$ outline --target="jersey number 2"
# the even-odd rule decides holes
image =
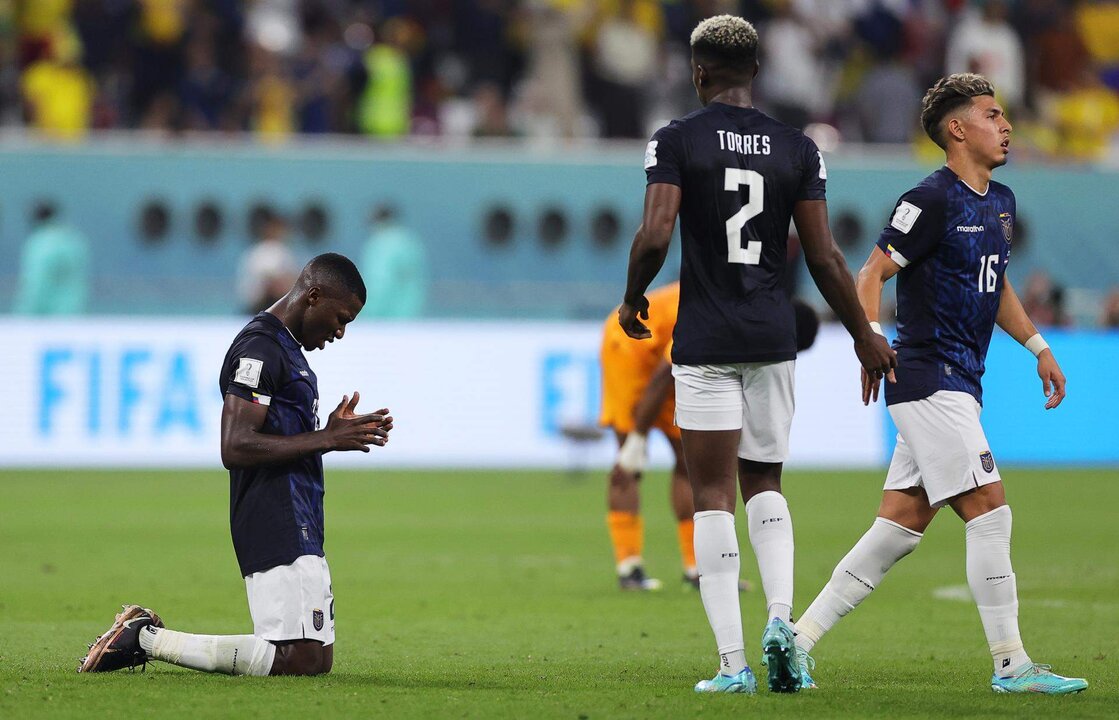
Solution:
[[[757,171],[735,168],[726,168],[724,189],[729,192],[739,193],[742,186],[746,186],[748,190],[748,202],[725,222],[728,246],[728,262],[749,265],[760,264],[762,245],[761,240],[749,240],[743,248],[741,232],[746,223],[761,213],[763,208],[764,179]]]

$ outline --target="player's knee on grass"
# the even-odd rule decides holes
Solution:
[[[324,646],[321,642],[310,640],[300,640],[277,645],[276,657],[272,670],[272,675],[310,676],[324,674],[331,671],[333,659],[333,646]]]

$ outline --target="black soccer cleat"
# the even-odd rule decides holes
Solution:
[[[109,672],[125,668],[134,668],[139,665],[145,667],[149,658],[139,643],[139,633],[147,626],[164,627],[162,620],[151,610],[135,605],[124,605],[121,613],[117,614],[111,627],[90,645],[88,655],[81,660],[78,672]]]
[[[620,576],[618,578],[620,590],[629,591],[657,591],[662,588],[662,584],[660,580],[653,578],[647,577],[642,566],[639,565],[634,567],[628,575]]]

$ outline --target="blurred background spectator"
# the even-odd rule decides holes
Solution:
[[[52,201],[41,201],[33,208],[31,221],[33,229],[26,241],[22,251],[17,291],[13,309],[14,314],[42,316],[60,316],[81,314],[85,309],[88,297],[89,279],[89,251],[88,242],[84,235],[60,219],[57,208]]]
[[[1070,324],[1064,305],[1064,289],[1053,283],[1051,279],[1046,273],[1040,271],[1031,274],[1027,281],[1021,298],[1023,306],[1031,319],[1037,326],[1066,326]]]
[[[1100,325],[1105,328],[1110,328],[1114,329],[1119,328],[1119,288],[1114,288],[1108,295],[1105,300],[1100,320]]]
[[[1013,114],[1023,107],[1025,95],[1025,58],[1020,36],[1007,21],[1008,9],[1006,0],[984,0],[976,4],[979,8],[969,8],[961,11],[961,19],[950,32],[947,42],[945,69],[946,73],[974,72],[984,75],[992,81],[1007,112]]]
[[[381,205],[374,210],[371,220],[372,231],[362,250],[359,268],[367,287],[366,315],[386,319],[403,319],[422,317],[428,289],[428,274],[426,253],[423,243],[416,234],[401,224],[397,209],[390,205]]]
[[[260,207],[252,219],[250,231],[254,238],[254,244],[244,252],[239,262],[236,282],[239,296],[246,314],[253,315],[268,308],[288,291],[300,270],[300,265],[287,242],[289,227],[285,217],[270,207]]]
[[[837,128],[840,142],[893,143],[921,140],[911,101],[942,73],[977,70],[991,77],[1019,129],[1018,146],[1040,155],[1091,160],[1115,148],[1119,117],[1119,4],[1111,0],[621,0],[472,0],[408,2],[381,0],[1,0],[0,5],[0,123],[25,125],[57,138],[79,138],[87,129],[144,128],[162,133],[251,131],[273,141],[299,133],[358,133],[379,138],[430,136],[646,138],[657,125],[695,106],[687,64],[687,36],[697,20],[721,12],[740,13],[756,22],[762,33],[762,63],[757,102],[760,108],[793,125],[826,124]],[[891,98],[891,112],[879,111],[881,98]]]
[[[0,0],[0,129],[8,137],[70,143],[97,142],[104,131],[141,130],[158,138],[197,137],[283,143],[327,135],[460,146],[477,139],[513,139],[509,148],[569,146],[592,140],[644,141],[657,127],[698,107],[688,64],[690,31],[700,19],[724,12],[741,14],[758,25],[763,65],[754,100],[760,109],[811,134],[825,152],[848,147],[853,155],[870,157],[865,144],[938,163],[941,155],[918,128],[919,99],[932,81],[948,72],[975,70],[991,76],[1015,126],[1013,162],[1093,163],[1105,168],[1119,160],[1119,0],[413,0]],[[286,240],[289,221],[275,214],[267,232],[241,258],[239,301],[248,311],[266,307],[299,266]],[[1023,299],[1043,324],[1095,321],[1110,277],[1083,286],[1065,270],[1049,268],[1069,285],[1068,294],[1041,275],[1023,285]],[[170,214],[147,250],[173,269],[188,223]],[[533,260],[511,250],[525,245],[538,209],[514,208],[518,222],[500,244],[511,266]],[[362,198],[345,210],[324,205],[322,225],[348,226],[346,242],[360,243]],[[410,233],[387,213],[366,244],[388,246]],[[866,242],[878,220],[864,207],[860,221],[869,228],[851,234],[848,252]],[[290,220],[307,247],[332,232],[308,233],[298,208]],[[443,293],[461,292],[433,271],[430,292],[444,308]],[[418,268],[438,267],[443,254],[427,258],[415,237]],[[243,198],[217,204],[216,214],[244,212]],[[411,208],[409,217],[434,245],[435,234]],[[171,196],[180,213],[205,199]],[[219,230],[198,249],[222,247]],[[572,234],[591,221],[573,215]],[[393,293],[394,302],[408,307],[408,292]],[[268,190],[268,203],[305,202],[298,198],[274,199]],[[1018,254],[1037,268],[1043,258]],[[220,266],[223,279],[237,251]]]

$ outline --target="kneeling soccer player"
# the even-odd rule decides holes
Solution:
[[[991,180],[992,171],[1006,163],[1011,130],[988,80],[975,74],[960,74],[941,79],[925,95],[921,117],[926,133],[946,151],[947,163],[902,197],[858,279],[857,288],[867,318],[877,321],[884,282],[897,274],[898,367],[886,387],[886,403],[899,431],[877,519],[837,567],[824,589],[798,621],[796,643],[803,687],[813,687],[808,653],[821,636],[868,596],[894,564],[915,549],[939,508],[948,505],[965,523],[967,579],[981,618],[995,667],[990,684],[995,692],[1073,693],[1088,688],[1086,680],[1059,676],[1029,658],[1019,634],[1016,583],[1010,553],[1012,515],[997,468],[979,419],[985,356],[996,323],[1037,357],[1037,368],[1047,400],[1046,409],[1055,408],[1065,396],[1065,379],[1052,353],[1028,317],[1004,272],[1010,257],[1016,202],[1010,188]],[[877,399],[880,380],[863,374],[863,402]]]
[[[303,354],[340,338],[365,304],[366,288],[354,264],[345,257],[330,253],[313,258],[303,269],[292,289],[265,312],[259,314],[237,335],[225,357],[219,384],[224,397],[221,425],[221,455],[231,479],[231,531],[238,562],[246,585],[255,634],[230,636],[198,635],[165,629],[158,615],[138,605],[126,605],[109,629],[93,643],[78,672],[106,672],[159,660],[202,671],[241,675],[314,675],[330,672],[333,662],[334,606],[329,569],[323,553],[323,452],[369,449],[369,445],[384,446],[393,423],[387,409],[364,415],[354,414],[359,395],[343,399],[319,431],[317,379]]]

